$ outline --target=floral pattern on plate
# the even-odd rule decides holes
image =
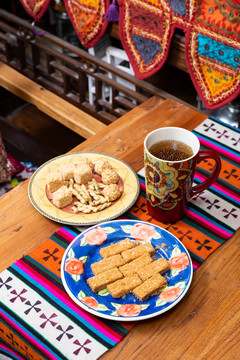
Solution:
[[[61,272],[63,284],[70,297],[81,307],[89,312],[101,317],[114,320],[129,321],[141,320],[156,316],[167,311],[178,303],[185,295],[191,283],[193,271],[191,259],[187,250],[181,242],[174,236],[164,229],[158,226],[140,221],[130,220],[117,220],[103,223],[88,229],[75,238],[65,251],[61,266]],[[154,246],[156,259],[163,257],[169,261],[170,269],[165,275],[168,283],[157,295],[150,296],[147,301],[141,302],[131,293],[119,299],[114,299],[105,288],[95,294],[87,284],[87,279],[93,275],[91,268],[91,264],[102,259],[100,252],[101,247],[116,243],[128,237],[134,242],[137,241],[141,243],[150,243]]]

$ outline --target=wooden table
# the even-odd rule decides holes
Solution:
[[[239,359],[239,342],[240,286],[239,247],[240,233],[238,230],[234,236],[210,256],[199,268],[195,273],[190,289],[182,301],[172,309],[164,314],[157,317],[139,322],[120,343],[101,357],[101,359],[143,359],[190,360],[194,359],[235,360]],[[206,116],[171,100],[164,100],[154,97],[144,103],[76,147],[71,151],[94,151],[114,155],[131,165],[136,172],[143,167],[143,140],[147,133],[156,128],[166,126],[179,126],[191,130],[203,121]],[[12,264],[18,258],[24,255],[41,243],[61,226],[38,213],[29,201],[27,193],[28,180],[0,198],[0,271]]]

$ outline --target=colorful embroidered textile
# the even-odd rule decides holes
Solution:
[[[84,311],[75,304],[64,290],[60,276],[60,263],[65,250],[69,244],[81,231],[75,227],[64,226],[51,236],[39,247],[15,263],[0,274],[0,339],[0,353],[9,355],[18,360],[54,360],[58,359],[71,360],[83,359],[95,360],[121,340],[125,334],[129,331],[133,324],[121,323],[102,319]],[[186,217],[174,224],[161,224],[151,219],[148,215],[144,193],[144,178],[139,174],[142,191],[137,203],[126,213],[126,217],[155,223],[167,229],[180,239],[188,249],[192,257],[195,269],[213,252],[232,235],[239,226],[240,210],[240,196],[239,192],[240,178],[239,160],[240,156],[240,131],[215,119],[211,118],[206,120],[193,131],[199,138],[203,149],[208,148],[217,150],[222,160],[222,170],[219,179],[211,188],[192,199]],[[197,183],[206,177],[214,163],[210,160],[199,164],[195,179]]]
[[[105,16],[110,4],[110,0],[64,0],[65,7],[68,14],[70,18],[75,30],[78,37],[83,46],[87,48],[93,47],[97,42],[101,38],[105,32],[108,24],[108,22],[105,18]]]
[[[235,98],[240,92],[240,7],[239,0],[122,0],[118,0],[120,16],[119,27],[122,44],[128,55],[137,77],[143,79],[156,73],[164,64],[168,55],[172,37],[176,28],[182,29],[185,34],[185,54],[188,68],[190,75],[198,93],[206,107],[213,110],[226,104]]]
[[[20,1],[27,12],[34,20],[35,21],[39,20],[43,15],[47,9],[51,1],[52,0],[20,0]]]
[[[21,162],[22,167],[21,171],[15,172],[12,176],[9,182],[5,182],[1,184],[0,185],[0,196],[4,195],[4,194],[12,189],[18,185],[22,182],[29,178],[30,178],[37,168],[30,163],[25,162]]]

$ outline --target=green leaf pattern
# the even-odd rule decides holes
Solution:
[[[173,257],[181,253],[181,251],[178,245],[175,245],[173,248],[173,250],[171,254],[171,257]]]
[[[73,249],[70,249],[67,256],[69,258],[75,258],[75,254]]]
[[[131,228],[132,230],[133,225],[124,225],[120,227],[122,228],[122,229],[125,233],[130,234],[131,232]]]
[[[155,231],[155,235],[154,233],[153,239],[158,239],[162,238],[162,236],[159,232]]]
[[[98,294],[100,296],[105,296],[109,295],[109,293],[107,289],[106,288],[104,289],[99,291]]]
[[[85,235],[81,240],[80,246],[86,246],[88,244],[86,240]]]
[[[78,259],[83,262],[84,265],[87,261],[88,257],[89,256],[83,256]]]
[[[86,294],[81,290],[78,295],[78,297],[80,300],[85,297],[86,297]]]
[[[72,274],[71,275],[72,279],[76,282],[79,281],[81,276],[80,275]]]
[[[115,232],[118,230],[116,228],[112,227],[106,227],[105,226],[104,231],[106,234],[110,234]]]

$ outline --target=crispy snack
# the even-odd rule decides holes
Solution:
[[[119,298],[130,293],[133,289],[140,285],[142,282],[138,275],[136,274],[131,275],[133,276],[125,277],[120,280],[118,280],[108,285],[107,284],[107,289],[111,295],[115,298]]]
[[[93,263],[91,266],[92,271],[94,275],[97,275],[112,268],[121,266],[121,265],[125,264],[125,262],[120,254],[118,254],[107,258],[99,261],[100,262]]]
[[[92,277],[88,279],[87,280],[88,285],[90,286],[93,292],[97,292],[105,288],[106,288],[107,285],[123,277],[122,273],[116,268],[112,268],[112,269],[106,271],[98,275]]]
[[[70,190],[65,186],[63,186],[53,193],[53,204],[59,208],[63,208],[71,204],[72,200],[72,194]]]
[[[151,255],[153,255],[155,254],[155,250],[151,244],[150,243],[146,243],[135,247],[135,248],[123,251],[122,253],[122,257],[123,257],[126,263],[127,263],[142,255],[146,252],[147,252]]]
[[[119,269],[122,273],[125,276],[129,276],[135,273],[137,273],[137,271],[142,269],[145,266],[149,264],[153,261],[149,254],[150,253],[146,253],[132,261],[131,262],[119,267]]]
[[[112,168],[111,164],[106,160],[104,159],[100,159],[96,161],[95,166],[95,172],[100,175],[101,175],[104,170],[108,169],[112,169]]]
[[[81,185],[76,184],[72,185],[72,183],[70,183],[69,188],[70,188],[73,195],[75,195],[79,202],[75,202],[73,208],[72,206],[72,210],[76,213],[80,212],[86,213],[97,212],[102,210],[106,208],[112,204],[107,197],[105,197],[94,190],[90,188],[90,189],[83,184]],[[91,183],[96,189],[96,183],[95,185],[93,181]]]
[[[97,182],[93,175],[97,168],[98,174],[102,174],[105,171],[110,171],[110,173],[107,172],[107,177],[112,177],[116,179],[113,182],[120,177],[119,176],[109,163],[107,160],[97,160],[94,167],[92,161],[87,158],[80,158],[77,164],[67,163],[59,166],[58,171],[49,173],[47,177],[47,187],[50,192],[54,192],[63,186],[68,186],[72,196],[76,197],[77,201],[75,201],[71,209],[76,214],[80,212],[87,214],[97,212],[105,209],[111,205],[113,201],[117,200],[121,195],[118,185],[114,184],[108,185],[104,184],[101,178],[101,182]],[[64,201],[59,203],[55,198],[54,204],[59,207],[64,207],[70,204],[66,199],[67,205],[63,206]]]
[[[110,201],[115,201],[117,199],[121,196],[121,193],[117,184],[111,184],[109,185],[105,185],[107,186],[103,189],[103,193],[105,197],[109,198]]]
[[[133,293],[135,297],[136,297],[141,301],[146,301],[149,297],[150,296],[156,294],[158,290],[159,290],[165,286],[167,285],[167,283],[166,279],[159,274],[156,274],[154,275],[144,282],[139,286],[133,289]]]
[[[141,269],[138,269],[137,272],[143,282],[144,281],[146,280],[157,273],[163,274],[163,273],[167,272],[170,268],[170,266],[168,262],[165,258],[159,258],[159,259],[146,266]]]
[[[47,175],[47,179],[46,179],[48,190],[53,193],[54,192],[64,185],[64,180],[62,174],[58,171],[54,172],[52,172]]]
[[[101,188],[103,188],[106,186],[103,184],[101,184],[96,181],[97,180],[93,178],[92,181],[91,180],[88,184],[88,190],[92,190],[95,194],[100,195],[101,193]],[[104,186],[101,186],[102,185]]]
[[[74,173],[75,165],[71,163],[67,163],[69,164],[64,164],[60,165],[58,169],[59,171],[62,175],[64,179],[65,180],[69,180],[73,178],[74,177]]]
[[[85,184],[89,182],[92,178],[92,171],[89,165],[83,163],[75,167],[74,172],[74,179],[76,183],[81,184]]]
[[[129,238],[126,238],[126,239],[114,244],[112,243],[111,245],[104,247],[103,246],[100,250],[100,255],[104,258],[117,254],[119,254],[125,250],[130,249],[136,246],[136,244],[132,242],[131,241]]]
[[[105,169],[104,171],[103,169],[101,176],[102,174],[102,182],[107,185],[114,184],[116,184],[117,183],[119,179],[119,175],[118,174],[115,170],[111,169]]]
[[[141,301],[146,301],[148,297],[155,294],[163,287],[167,285],[167,280],[159,274],[168,271],[170,267],[168,262],[164,257],[153,262],[151,255],[155,254],[155,250],[151,244],[147,243],[139,245],[132,243],[130,239],[128,238],[100,249],[100,254],[104,259],[90,265],[95,276],[87,280],[88,283],[94,292],[98,291],[106,287],[111,296],[118,298],[125,296],[131,292]],[[117,280],[114,276],[119,277]]]
[[[87,164],[91,169],[92,171],[94,168],[94,166],[91,160],[87,158],[82,158],[78,161],[77,165]]]

